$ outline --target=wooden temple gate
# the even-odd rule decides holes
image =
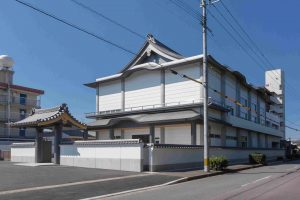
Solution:
[[[54,108],[46,109],[33,109],[30,116],[18,122],[10,123],[10,127],[21,128],[36,128],[35,147],[35,162],[38,163],[43,162],[43,133],[45,128],[52,128],[54,133],[54,164],[60,164],[60,145],[62,141],[62,135],[64,127],[75,127],[83,131],[83,138],[87,139],[87,135],[86,124],[82,123],[73,117],[69,112],[68,108],[66,104],[62,104],[62,105]]]

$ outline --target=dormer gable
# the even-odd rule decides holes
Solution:
[[[139,65],[145,63],[152,62],[160,64],[166,62],[178,60],[184,58],[182,55],[173,50],[156,39],[150,34],[148,34],[147,39],[143,46],[138,53],[126,66],[126,67],[121,70],[121,73],[137,65]]]

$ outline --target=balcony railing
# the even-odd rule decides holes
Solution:
[[[107,110],[96,112],[86,113],[86,117],[93,117],[97,115],[115,114],[118,113],[124,112],[139,111],[155,109],[163,108],[168,107],[179,106],[183,106],[190,105],[199,104],[203,103],[203,99],[200,99],[196,100],[187,101],[173,102],[169,102],[162,104],[145,105],[141,106],[131,107],[124,108],[124,110],[121,109]],[[213,104],[218,105],[223,107],[227,107],[218,101],[209,97],[209,104]]]
[[[11,99],[11,104],[23,105],[37,107],[39,108],[40,106],[40,100],[36,99],[29,98],[23,97],[16,97],[12,96]],[[3,104],[7,104],[8,102],[8,96],[6,95],[0,95],[0,103]]]

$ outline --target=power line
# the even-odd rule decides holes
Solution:
[[[221,96],[227,100],[237,105],[238,106],[243,108],[249,111],[254,113],[258,116],[260,116],[268,120],[276,123],[279,123],[273,120],[274,119],[269,118],[264,115],[260,114],[257,110],[253,109],[252,108],[248,106],[243,104],[234,98],[230,97],[223,93],[218,90],[215,89],[209,86],[208,87],[209,89]],[[172,73],[181,77],[184,78],[191,80],[198,83],[202,85],[204,85],[205,84],[201,81],[199,81],[184,74],[178,72],[172,69],[169,69],[171,72]],[[287,125],[284,125],[284,127],[297,131],[300,131],[300,129],[295,128]]]
[[[228,8],[225,4],[224,1],[220,1],[222,6],[231,17],[235,23],[244,34],[250,42],[255,49],[257,50],[255,51],[254,52],[250,45],[250,47],[249,47],[257,56],[257,54],[256,51],[257,51],[261,57],[258,56],[258,57],[262,59],[263,63],[268,63],[266,64],[271,66],[269,67],[273,70],[275,70],[274,66],[271,62],[265,55],[254,41],[252,38],[238,21],[236,18]],[[214,6],[217,11],[218,11],[220,15],[223,15],[224,20],[226,20],[231,27],[232,25],[228,21],[226,18],[216,6]],[[292,90],[296,90],[296,88],[286,80],[285,81],[286,86],[289,86]],[[288,93],[290,94],[299,99],[297,95],[294,94],[296,93]],[[275,76],[276,77],[279,75],[273,71],[272,72]],[[271,78],[276,82],[278,82],[277,78],[276,81],[272,76]],[[236,32],[239,34],[237,30]]]
[[[128,53],[135,55],[137,54],[126,48],[121,46],[121,45],[115,43],[108,40],[85,29],[74,24],[68,22],[56,16],[38,8],[28,3],[24,2],[20,0],[14,0],[17,2],[38,12],[43,14],[49,17],[66,25],[70,27],[80,31],[89,35],[104,42],[122,50],[127,52]]]
[[[76,0],[69,0],[72,2],[76,4],[82,8],[87,10],[106,20],[120,27],[129,32],[142,39],[145,39],[145,37],[137,32],[124,25],[121,24],[115,20],[112,19],[108,17],[94,9],[90,7],[83,3]]]

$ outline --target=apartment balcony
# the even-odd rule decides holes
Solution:
[[[27,117],[29,115],[27,114],[21,114],[18,112],[11,112],[10,115],[10,119],[9,121],[13,122],[21,120]],[[4,111],[0,111],[0,121],[4,122],[8,122],[8,116],[7,112]]]
[[[271,122],[272,123],[273,123],[279,126],[280,124],[280,117],[279,116],[269,112],[266,112],[266,120]]]
[[[282,104],[282,101],[279,96],[275,97],[277,96],[270,96],[270,101],[273,103],[278,104]]]
[[[41,104],[40,100],[36,99],[27,98],[21,97],[11,97],[11,104],[14,105],[20,105],[29,106],[33,107],[40,108],[40,102]],[[0,104],[8,104],[8,96],[6,95],[0,95]]]
[[[279,113],[283,113],[283,107],[280,105],[271,105],[270,108],[271,113],[272,112]]]

